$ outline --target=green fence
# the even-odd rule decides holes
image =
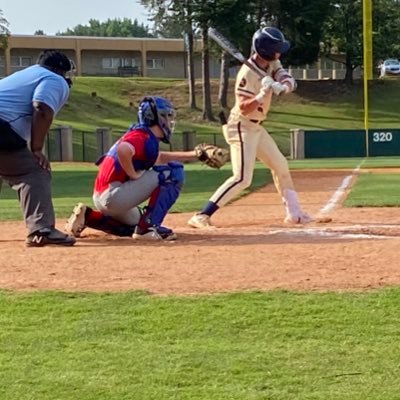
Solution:
[[[400,156],[400,129],[370,129],[368,132],[368,141],[365,130],[305,130],[297,129],[292,131],[291,142],[291,154],[292,158],[320,158],[382,156]]]

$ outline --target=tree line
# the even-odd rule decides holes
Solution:
[[[78,25],[63,32],[58,32],[57,35],[130,37],[184,38],[187,57],[189,92],[189,107],[197,108],[194,86],[193,56],[194,40],[199,39],[202,43],[203,118],[212,120],[209,62],[210,53],[221,58],[221,74],[219,94],[219,101],[222,107],[226,107],[229,70],[229,66],[235,62],[207,38],[207,30],[209,26],[214,26],[234,42],[245,55],[250,54],[252,34],[261,26],[270,25],[280,28],[292,44],[291,50],[283,59],[284,65],[299,66],[314,63],[322,56],[345,65],[346,70],[345,81],[348,85],[353,83],[353,70],[363,65],[362,0],[175,0],[136,0],[148,10],[150,27],[128,18],[120,19],[109,19],[103,22],[93,19],[86,25]],[[373,0],[373,55],[375,64],[381,59],[399,56],[400,48],[398,41],[400,30],[400,0]],[[4,42],[8,34],[8,25],[0,9],[0,38]],[[37,31],[36,34],[43,34],[43,31]]]
[[[363,0],[183,0],[138,0],[148,11],[154,24],[154,30],[157,35],[168,37],[185,37],[188,51],[189,81],[190,93],[194,94],[193,86],[191,54],[193,37],[200,36],[203,42],[202,66],[203,82],[203,118],[213,119],[209,86],[209,69],[208,62],[209,52],[219,52],[221,57],[221,75],[219,95],[220,106],[226,106],[229,58],[225,53],[210,43],[207,37],[207,28],[212,25],[233,41],[244,54],[250,54],[251,39],[254,32],[261,26],[275,26],[282,30],[292,44],[291,50],[283,59],[284,65],[301,66],[315,62],[322,56],[345,65],[346,71],[344,80],[350,86],[353,82],[353,70],[363,65]],[[399,48],[398,39],[400,31],[400,0],[373,0],[373,54],[376,65],[378,59],[399,56]],[[193,94],[189,106],[195,107],[195,99]]]

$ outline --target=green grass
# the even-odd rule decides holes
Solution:
[[[367,174],[362,174],[357,180],[356,184],[351,191],[345,202],[345,206],[350,207],[359,207],[363,206],[374,207],[389,207],[393,206],[397,207],[400,206],[400,174],[391,174],[369,173]]]
[[[92,193],[95,177],[98,170],[96,166],[88,164],[80,164],[58,163],[53,165],[53,200],[57,217],[62,218],[69,216],[75,203],[82,201],[89,205],[92,204]],[[219,185],[223,183],[231,174],[231,168],[229,164],[218,170],[213,170],[203,165],[198,164],[185,164],[186,178],[186,182],[181,194],[176,204],[172,208],[171,212],[184,212],[200,210]],[[20,220],[22,216],[15,192],[4,184],[0,194],[0,220]],[[243,195],[247,194],[250,191],[266,185],[272,179],[269,171],[264,168],[261,164],[257,164],[254,174],[253,184]]]
[[[400,289],[364,293],[336,293],[304,294],[280,292],[235,294],[184,298],[148,296],[140,293],[96,294],[42,293],[0,293],[0,366],[0,396],[2,400],[48,399],[113,400],[133,399],[138,400],[174,399],[187,400],[300,400],[394,400],[399,398],[400,318],[398,311]]]
[[[400,167],[400,157],[375,157],[371,158],[327,158],[295,160],[288,161],[291,169],[348,169],[352,170],[359,166],[363,169],[372,168],[389,168]]]

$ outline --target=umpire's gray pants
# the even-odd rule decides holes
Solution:
[[[51,195],[51,173],[41,168],[30,150],[26,148],[19,150],[10,152],[0,151],[0,176],[17,192],[27,229],[29,234],[44,228],[51,228],[55,226],[55,216]]]
[[[106,215],[108,215],[125,224],[130,225],[136,225],[139,221],[140,217],[140,213],[137,207],[149,198],[154,190],[159,186],[159,173],[153,170],[149,170],[144,172],[142,176],[136,180],[130,180],[124,183],[118,182],[112,182],[109,186],[109,188],[100,194],[94,192],[93,201],[97,209]],[[171,171],[163,171],[167,178]]]

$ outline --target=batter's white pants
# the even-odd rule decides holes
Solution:
[[[230,122],[222,128],[226,142],[230,145],[230,150],[233,175],[224,182],[216,191],[209,200],[221,207],[233,199],[245,189],[251,185],[256,159],[262,161],[271,171],[275,185],[282,198],[284,189],[295,190],[290,173],[287,160],[280,151],[274,140],[263,127],[244,118],[235,122]]]

